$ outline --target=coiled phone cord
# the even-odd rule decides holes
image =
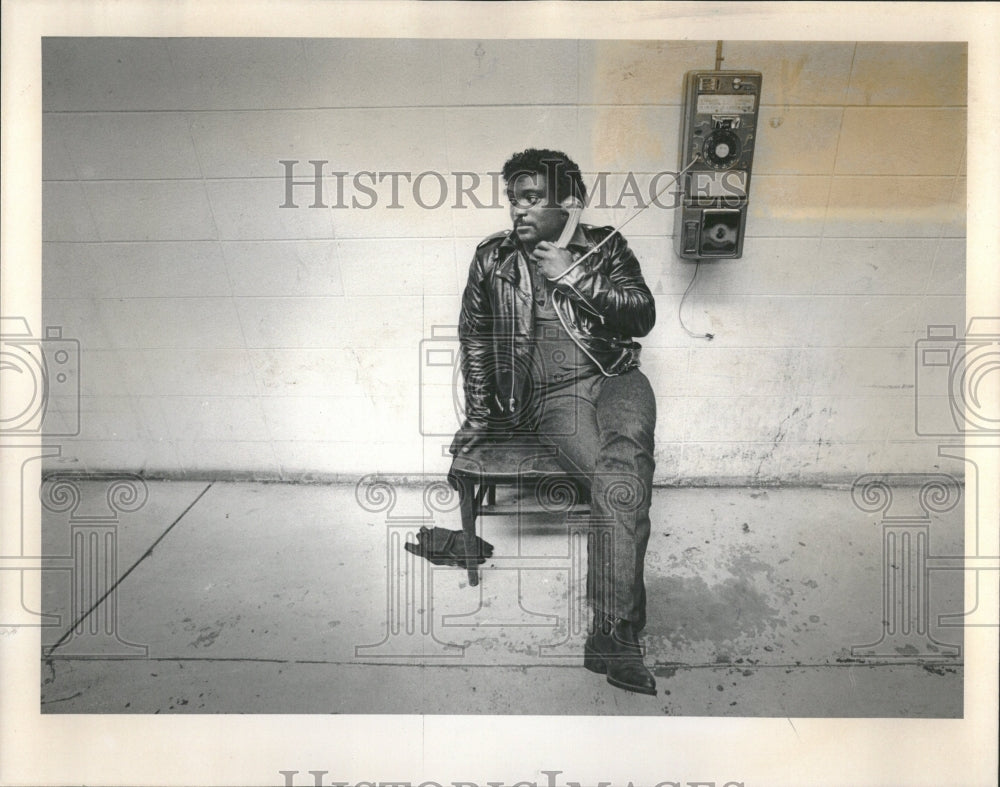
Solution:
[[[617,234],[629,223],[640,214],[651,206],[666,190],[674,185],[680,177],[692,167],[701,157],[700,153],[695,153],[690,163],[673,176],[671,181],[661,189],[650,199],[649,203],[638,207],[634,212],[618,225],[600,242],[574,262],[573,267],[579,264],[588,257],[597,251],[608,241]]]
[[[611,233],[593,248],[583,255],[574,263],[574,267],[599,249],[625,226],[656,201],[658,197],[677,182],[679,178],[701,159],[701,154],[696,152],[689,164],[677,173],[672,180],[653,197],[648,204],[642,206],[613,229]],[[681,310],[686,299],[693,286],[699,272],[701,261],[696,262],[695,271],[690,282],[681,299],[678,309],[678,320],[683,330],[690,336],[694,338],[703,338],[711,341],[715,334],[709,333],[698,334],[689,330],[683,321]]]
[[[580,257],[567,270],[574,268],[596,252],[622,229],[657,200],[666,190],[674,185],[682,175],[688,171],[702,156],[696,152],[690,162],[682,169],[661,189],[652,197],[648,204],[640,206],[629,216],[614,228],[606,237]],[[682,327],[691,337],[712,339],[715,335],[707,333],[700,335],[693,333],[684,326],[678,307],[678,315]],[[512,388],[510,392],[509,403],[511,413],[515,409],[516,401],[513,388],[513,375],[511,376]],[[681,307],[683,302],[694,283],[694,276],[681,300]],[[514,350],[514,337],[512,332],[511,341],[511,362],[513,366]],[[513,294],[512,290],[511,303],[512,314],[514,310]],[[696,265],[695,278],[699,269]]]

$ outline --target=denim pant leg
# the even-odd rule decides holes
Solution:
[[[656,418],[655,396],[646,376],[637,369],[618,377],[603,378],[596,401],[596,410],[600,444],[591,492],[593,517],[596,521],[613,519],[615,524],[611,554],[604,553],[597,567],[597,581],[611,588],[609,603],[602,602],[601,585],[597,585],[596,607],[600,610],[631,621],[638,632],[645,626],[646,613],[645,606],[644,563],[651,528],[649,513],[655,464],[654,455],[654,434]]]
[[[655,398],[647,378],[637,369],[620,376],[591,378],[546,399],[538,429],[543,440],[558,447],[560,463],[569,470],[582,475],[590,488],[593,532],[588,553],[588,597],[596,612],[630,620],[637,631],[645,626],[645,591],[643,574],[645,555],[650,533],[649,509],[654,466],[653,445],[656,414]]]

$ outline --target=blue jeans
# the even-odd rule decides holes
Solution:
[[[655,462],[653,453],[656,406],[654,394],[646,376],[638,368],[617,377],[589,376],[548,393],[541,404],[537,430],[540,440],[558,449],[557,461],[569,472],[578,476],[590,492],[592,536],[589,540],[587,590],[588,599],[596,613],[629,620],[637,632],[644,628],[646,599],[643,570],[650,529],[649,511]]]

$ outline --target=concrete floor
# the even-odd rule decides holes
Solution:
[[[962,571],[924,572],[929,603],[920,613],[930,629],[883,637],[883,526],[878,516],[855,508],[848,488],[660,488],[655,491],[647,571],[649,622],[643,638],[659,685],[656,698],[622,692],[581,667],[585,620],[581,542],[569,537],[582,523],[558,514],[483,518],[479,533],[496,547],[477,587],[470,587],[464,571],[413,558],[400,545],[423,524],[460,528],[457,510],[413,479],[394,488],[233,482],[145,482],[149,497],[137,511],[120,513],[97,541],[91,534],[96,511],[107,513],[107,480],[73,480],[82,497],[72,513],[45,511],[43,537],[50,568],[43,576],[43,612],[59,616],[43,629],[42,710],[47,713],[377,713],[856,717],[960,717],[962,713],[962,628],[939,626],[938,615],[962,612]],[[962,505],[928,520],[930,555],[962,555]],[[120,580],[112,593],[94,608],[110,578]]]

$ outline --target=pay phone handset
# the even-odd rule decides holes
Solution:
[[[686,259],[719,258],[737,258],[741,256],[759,107],[762,75],[754,71],[691,71],[686,74],[684,89],[685,96],[680,139],[680,167],[691,166],[682,184],[683,197],[675,218],[675,240],[677,254]]]
[[[560,203],[562,208],[567,211],[568,215],[566,223],[562,232],[556,243],[556,247],[565,249],[574,234],[579,222],[583,207],[582,202],[576,197],[568,197]]]

